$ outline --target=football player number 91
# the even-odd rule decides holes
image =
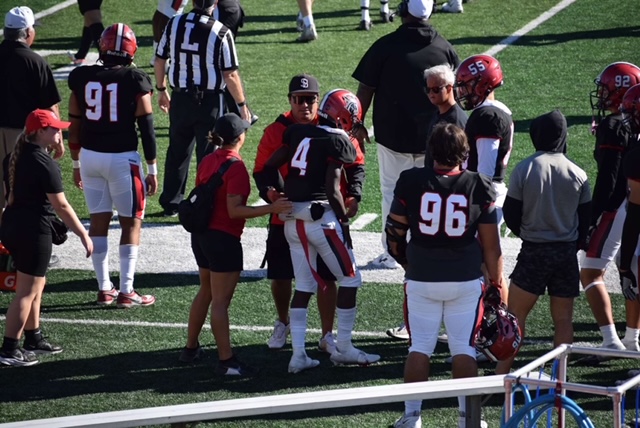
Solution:
[[[420,232],[426,235],[434,235],[443,230],[449,237],[457,237],[462,236],[465,230],[467,220],[466,209],[468,205],[468,201],[466,195],[455,194],[449,195],[444,202],[444,211],[442,197],[437,193],[423,193],[421,200],[420,213],[422,220],[419,224]]]

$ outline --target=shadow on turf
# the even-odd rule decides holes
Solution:
[[[616,28],[569,32],[563,33],[554,33],[522,36],[512,45],[517,46],[542,46],[582,40],[609,39],[623,37],[640,37],[640,26],[631,26],[629,27],[616,27]],[[506,35],[496,36],[465,37],[448,39],[454,46],[465,44],[495,45],[508,36]]]

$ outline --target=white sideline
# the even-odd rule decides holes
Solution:
[[[227,400],[120,411],[9,423],[1,424],[0,428],[63,428],[82,427],[119,428],[185,422],[204,421],[221,419],[324,409],[388,403],[420,399],[424,400],[498,393],[504,394],[504,375],[496,375],[473,378],[440,380],[424,382],[331,390]]]

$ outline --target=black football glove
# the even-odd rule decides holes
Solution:
[[[634,273],[630,270],[626,271],[619,271],[620,279],[620,283],[622,290],[622,292],[627,300],[637,300],[639,292],[637,281]]]

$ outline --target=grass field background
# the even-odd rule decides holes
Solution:
[[[320,368],[295,376],[285,374],[291,348],[270,352],[265,346],[269,330],[234,330],[232,340],[240,356],[263,370],[258,378],[249,381],[222,379],[212,374],[216,359],[211,334],[206,330],[200,338],[208,353],[203,363],[193,366],[178,365],[177,357],[186,337],[185,327],[144,327],[143,322],[186,323],[190,302],[196,291],[197,277],[162,273],[136,276],[136,287],[159,298],[154,308],[126,311],[95,307],[95,282],[91,272],[52,270],[43,303],[43,324],[52,339],[66,347],[63,354],[42,359],[41,365],[28,369],[0,369],[0,422],[289,392],[398,383],[402,378],[402,367],[407,350],[404,343],[390,341],[382,332],[398,322],[402,297],[401,285],[367,283],[359,296],[358,331],[380,332],[379,336],[356,336],[357,345],[383,356],[382,364],[367,368],[333,368],[322,354]],[[559,107],[569,120],[569,156],[587,171],[592,182],[595,178],[589,97],[595,76],[614,60],[640,63],[640,9],[629,3],[610,0],[579,0],[498,54],[505,74],[505,84],[496,95],[512,109],[516,126],[515,145],[509,168],[534,151],[527,134],[530,121],[540,114]],[[250,105],[261,119],[249,133],[242,155],[251,169],[262,129],[287,108],[286,92],[290,77],[304,71],[318,76],[322,91],[342,87],[355,91],[358,83],[350,76],[362,55],[375,40],[398,26],[378,23],[377,2],[372,1],[373,31],[356,32],[360,17],[358,0],[318,0],[313,8],[320,39],[310,44],[295,44],[295,1],[242,0],[248,19],[237,40],[241,71]],[[455,46],[461,58],[484,52],[553,6],[559,1],[477,0],[465,5],[464,15],[435,15],[431,22]],[[252,427],[256,426],[281,427],[388,426],[403,410],[402,403],[391,405],[289,415],[279,417],[221,422],[214,426]],[[135,63],[151,74],[151,19],[157,0],[106,0],[103,4],[104,23],[126,22],[138,36],[139,49]],[[233,325],[268,327],[273,323],[274,312],[267,281],[242,280],[230,310]],[[76,50],[83,21],[75,5],[41,19],[34,50]],[[547,298],[543,298],[529,319],[527,337],[531,342],[523,348],[517,366],[550,350],[552,330]],[[573,366],[568,373],[572,381],[610,386],[638,364],[631,360],[607,362],[598,367]],[[379,213],[380,203],[375,144],[367,152],[367,179],[360,213]],[[455,399],[424,403],[423,425],[430,428],[455,426]],[[576,300],[576,341],[596,343],[601,339],[584,298]],[[599,427],[611,426],[611,406],[608,400],[580,395],[576,397]],[[61,161],[68,197],[82,218],[88,217],[82,193],[71,185],[71,162],[67,156]],[[168,142],[168,117],[157,110],[155,118],[161,167]],[[450,377],[446,348],[439,344],[432,368],[435,379]],[[162,217],[156,196],[149,201],[147,222],[173,222]],[[493,399],[484,410],[491,427],[498,426],[500,402]],[[36,13],[59,3],[54,0],[24,0]],[[69,65],[65,54],[47,57],[53,69]],[[64,81],[60,81],[61,107],[65,118],[69,93]],[[623,320],[624,308],[622,297],[613,296],[616,319]],[[13,295],[0,292],[0,313],[4,313]],[[309,354],[316,356],[317,333],[308,335]],[[0,13],[16,5],[7,0],[0,0]],[[312,308],[309,327],[318,327],[317,315]],[[250,220],[250,227],[263,227],[264,219]],[[380,218],[364,230],[380,230]],[[122,323],[113,325],[87,324],[88,321]],[[175,257],[193,257],[187,251]]]

